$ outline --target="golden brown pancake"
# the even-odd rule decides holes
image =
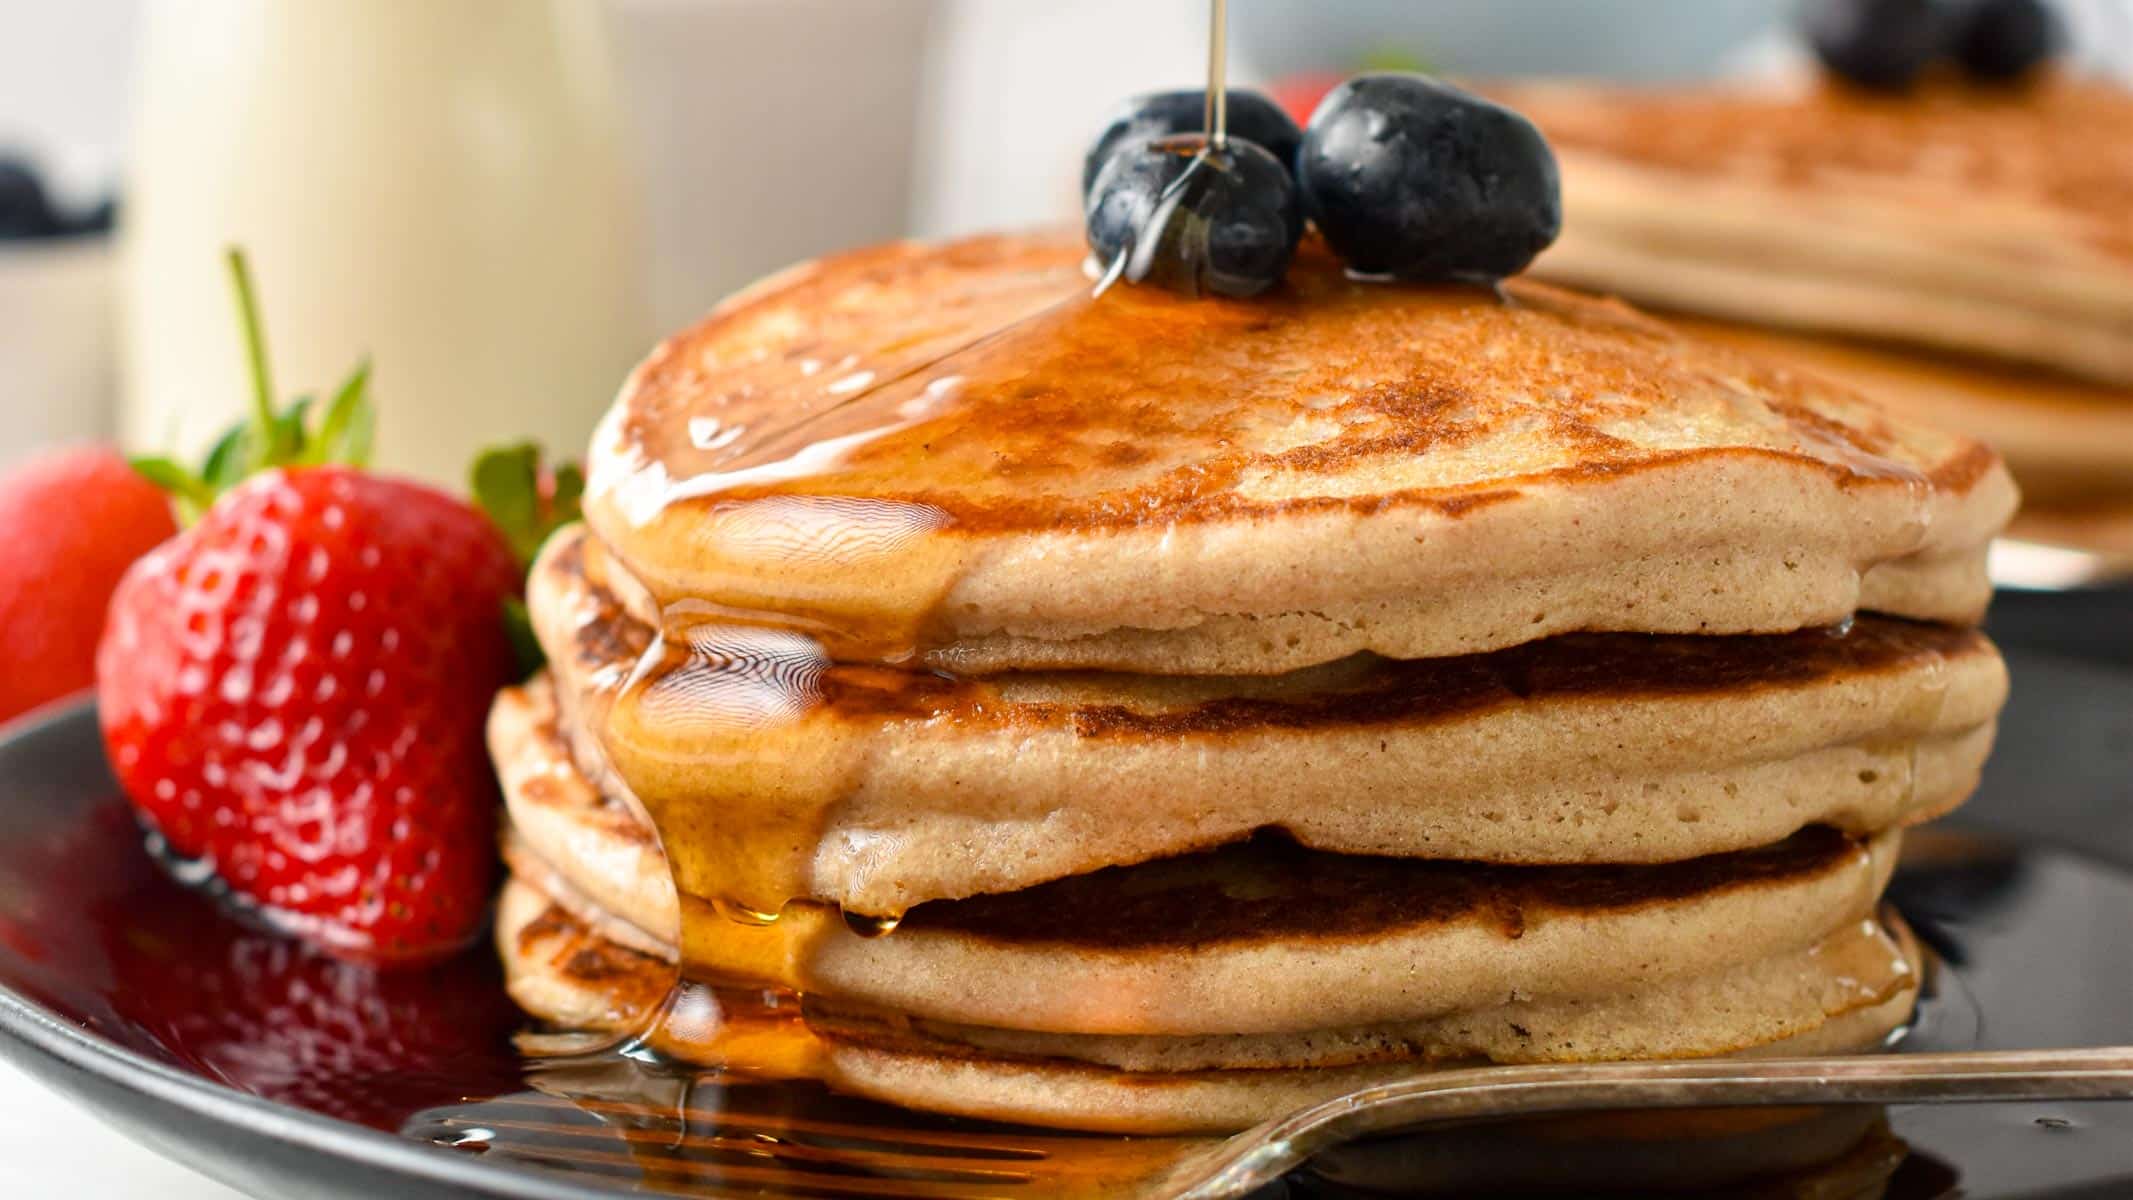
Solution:
[[[1941,82],[1901,96],[1871,95],[1810,80],[1768,89],[1711,87],[1642,90],[1573,84],[1508,87],[1500,94],[1539,124],[1559,153],[1564,178],[1565,232],[1535,267],[1537,274],[1666,309],[1740,322],[1893,342],[2044,367],[2119,390],[2133,388],[2133,133],[2133,93],[2102,83],[2054,77],[2029,88],[1975,88]]]
[[[1675,322],[1697,336],[1853,383],[1892,412],[1908,419],[1966,431],[1999,451],[2023,489],[2023,510],[2016,523],[2039,514],[2079,514],[2114,505],[2133,506],[2133,388],[2095,384],[2035,368],[2020,368],[1977,360],[1683,317]]]
[[[1505,292],[1357,283],[1318,245],[1306,245],[1282,289],[1251,302],[1199,301],[1127,286],[1090,299],[1077,238],[1038,235],[881,247],[810,264],[752,288],[655,352],[633,375],[594,441],[588,519],[604,544],[664,607],[805,635],[837,661],[909,662],[968,673],[1046,666],[1167,674],[1278,673],[1370,651],[1404,659],[1482,652],[1570,631],[1773,633],[1840,621],[1861,608],[1924,619],[1974,621],[1987,598],[1982,548],[2015,504],[2004,469],[1978,444],[1890,420],[1845,388],[1685,338],[1624,308],[1518,283]]]
[[[821,828],[730,825],[735,785],[753,769],[723,756],[691,757],[702,698],[643,742],[640,725],[607,726],[606,750],[581,736],[574,756],[603,792],[627,796],[606,755],[668,812],[670,838],[701,813],[704,837],[737,848],[749,839],[809,838],[804,895],[863,913],[895,914],[927,900],[1013,890],[1089,870],[1172,855],[1277,829],[1325,851],[1522,863],[1633,863],[1675,860],[1769,844],[1817,822],[1863,835],[1948,811],[1974,788],[2005,692],[2004,667],[1977,632],[1866,616],[1848,631],[1730,638],[1571,635],[1480,656],[1398,663],[1366,657],[1276,677],[1196,679],[1077,673],[1020,674],[961,681],[831,665],[814,674],[786,720],[750,731],[756,758],[791,788],[802,765],[828,774],[820,791],[836,797]],[[652,635],[586,572],[583,543],[566,532],[536,566],[529,599],[558,682],[500,698],[491,733],[505,779],[530,775],[548,786],[565,771],[553,703],[596,727]],[[573,865],[607,908],[649,912],[668,872],[639,836],[597,816],[581,831],[534,803],[518,803],[521,827],[549,861]],[[710,862],[689,873],[702,888]]]
[[[1126,1132],[1219,1132],[1239,1128],[1366,1085],[1448,1065],[1746,1053],[1815,1053],[1860,1049],[1878,1043],[1907,1017],[1915,993],[1916,949],[1870,922],[1841,929],[1812,947],[1702,977],[1675,977],[1621,994],[1580,1001],[1515,1000],[1489,1009],[1376,1029],[1325,1029],[1286,1037],[1076,1038],[915,1021],[815,997],[787,1000],[766,1020],[745,994],[696,992],[670,1002],[671,967],[601,938],[530,885],[513,880],[499,905],[498,938],[513,996],[529,1011],[570,1028],[642,1033],[667,1054],[716,1066],[816,1077],[855,1093],[915,1107],[993,1118]],[[665,1024],[652,1023],[664,1003]]]
[[[1286,1032],[1321,1024],[1337,1012],[1348,1025],[1435,1015],[1536,993],[1585,996],[1684,972],[1709,971],[1801,947],[1872,910],[1896,844],[1891,833],[1865,846],[1826,828],[1809,829],[1775,845],[1659,866],[1506,867],[1323,854],[1275,837],[1137,866],[1102,870],[1011,893],[917,906],[888,937],[862,937],[822,905],[791,904],[775,926],[761,930],[713,917],[692,897],[685,952],[674,949],[679,916],[661,855],[621,803],[605,800],[582,781],[553,737],[512,741],[524,693],[510,693],[498,707],[499,757],[514,827],[505,854],[514,871],[610,939],[670,960],[680,955],[695,974],[758,978],[949,1022],[1080,1033]]]

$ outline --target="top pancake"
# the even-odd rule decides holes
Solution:
[[[2043,366],[2122,388],[2133,379],[2133,92],[2054,77],[2027,88],[1973,88],[1942,82],[1893,98],[1803,80],[1777,89],[1636,90],[1565,84],[1501,88],[1496,93],[1536,121],[1558,151],[1564,178],[1565,234],[1534,268],[1540,275],[1660,307],[1747,322],[1877,338]]]
[[[1844,388],[1681,337],[1618,306],[1523,284],[1505,294],[1352,282],[1321,247],[1306,245],[1285,286],[1250,303],[1189,299],[1122,286],[1091,300],[1075,240],[1037,235],[870,249],[797,269],[740,295],[640,365],[594,439],[588,518],[609,549],[662,603],[807,631],[841,661],[907,661],[967,672],[1081,666],[1159,674],[1276,673],[1368,650],[1404,659],[1478,652],[1572,631],[1773,632],[1838,621],[1857,609],[1967,623],[1986,603],[1983,546],[2014,506],[2013,488],[1995,456],[1971,441],[1893,422]]]

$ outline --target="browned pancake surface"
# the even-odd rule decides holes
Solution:
[[[925,248],[901,244],[854,252],[774,279],[663,346],[635,373],[618,406],[617,444],[673,481],[721,477],[716,494],[693,500],[685,487],[665,500],[708,508],[776,496],[830,497],[859,509],[874,501],[944,515],[958,534],[1091,530],[1411,503],[1454,515],[1513,498],[1521,477],[1601,479],[1706,453],[1800,457],[1848,475],[1860,461],[1911,454],[1885,419],[1838,388],[1683,339],[1623,307],[1536,284],[1512,283],[1505,302],[1473,289],[1373,285],[1351,281],[1324,246],[1307,242],[1283,287],[1249,302],[1180,299],[1155,289],[1120,288],[1091,301],[1078,238],[999,236]],[[1390,497],[1372,478],[1379,468],[1454,458],[1514,438],[1527,461],[1500,461],[1480,479],[1466,466]],[[1743,407],[1696,414],[1731,444],[1655,444],[1648,420],[1681,431],[1674,417],[1711,396],[1753,395],[1777,423],[1765,429]],[[1963,446],[1923,466],[1937,483],[1961,489],[1992,465],[1983,448]],[[937,371],[954,382],[931,402],[895,385]],[[784,464],[811,445],[855,439],[797,473]]]

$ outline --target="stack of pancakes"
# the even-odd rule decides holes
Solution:
[[[1902,828],[1955,807],[1974,786],[2006,687],[1997,652],[1972,628],[1988,599],[1983,552],[2016,503],[2000,461],[1975,442],[1892,421],[1842,387],[1685,338],[1623,308],[1531,284],[1496,292],[1363,284],[1308,242],[1284,289],[1251,302],[1198,301],[1131,287],[1089,298],[1077,243],[1045,236],[886,247],[805,266],[740,295],[640,366],[594,440],[587,528],[558,536],[535,567],[529,600],[550,670],[498,699],[490,729],[512,816],[499,936],[515,998],[559,1027],[645,1034],[668,1054],[741,1070],[809,1075],[851,1092],[933,1110],[1101,1130],[1227,1131],[1366,1084],[1441,1066],[1870,1048],[1906,1021],[1917,989],[1916,949],[1877,915]],[[675,963],[702,987],[667,994]]]
[[[2029,532],[2133,555],[2133,91],[2052,75],[2025,87],[1973,87],[1942,80],[1905,95],[1876,95],[1806,80],[1772,88],[1627,89],[1565,84],[1504,89],[1546,132],[1562,159],[1565,235],[1535,266],[1536,274],[1689,317],[1698,333],[1845,380],[1901,414],[1976,435],[2004,452],[2026,495]]]

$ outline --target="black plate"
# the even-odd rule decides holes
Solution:
[[[91,713],[78,708],[0,742],[0,1050],[138,1139],[225,1182],[260,1195],[590,1197],[635,1187],[719,1182],[720,1161],[684,1168],[638,1139],[618,1153],[596,1151],[627,1128],[600,1101],[575,1101],[519,1058],[510,1040],[519,1019],[502,995],[490,956],[479,953],[429,973],[383,977],[305,956],[287,944],[234,926],[203,897],[171,883],[150,860],[104,769]],[[2009,1047],[2133,1042],[2133,671],[2010,648],[2016,687],[1986,784],[1959,824],[1985,836],[1920,838],[1893,895],[1948,965],[1939,994],[1923,1008],[1918,1043]],[[1910,1150],[1889,1194],[2029,1197],[2133,1195],[2133,1106],[2028,1106],[1894,1110],[1889,1125]],[[1359,1151],[1277,1189],[1316,1196],[1382,1177],[1388,1157]],[[828,1111],[852,1120],[849,1102],[789,1092],[778,1097],[788,1121]],[[970,1136],[985,1127],[872,1111],[863,1118]],[[517,1143],[490,1139],[504,1119],[551,1132]],[[866,1176],[845,1176],[843,1194],[864,1193]],[[730,1088],[712,1104],[744,1102],[749,1089]]]

